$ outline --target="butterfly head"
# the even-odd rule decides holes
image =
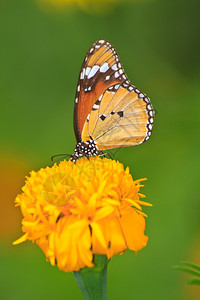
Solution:
[[[78,143],[77,144],[74,150],[74,153],[70,156],[71,161],[75,162],[81,157],[85,157],[94,156],[99,154],[99,150],[97,148],[95,141],[91,138],[90,140],[85,142],[81,141]]]

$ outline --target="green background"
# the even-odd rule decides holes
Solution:
[[[125,165],[129,166],[134,179],[148,177],[142,192],[147,195],[147,201],[153,203],[153,208],[144,208],[148,215],[146,231],[149,237],[148,245],[136,256],[129,250],[122,256],[115,256],[109,264],[108,275],[108,299],[118,300],[123,299],[164,299],[186,300],[200,298],[200,289],[186,285],[187,276],[172,268],[181,261],[189,260],[200,265],[200,195],[199,174],[200,156],[199,152],[200,72],[199,11],[198,0],[172,0],[115,1],[109,10],[106,4],[101,9],[84,10],[79,6],[60,8],[43,8],[34,0],[6,0],[0,2],[0,141],[1,145],[0,154],[1,192],[0,207],[0,255],[0,299],[4,300],[43,299],[72,300],[84,299],[71,273],[64,273],[49,264],[38,247],[28,242],[14,247],[10,243],[21,235],[19,209],[14,209],[14,199],[24,182],[24,177],[32,169],[36,170],[49,164],[51,155],[59,153],[72,153],[75,143],[73,128],[73,103],[78,76],[84,56],[93,42],[99,39],[105,39],[112,43],[116,48],[130,81],[149,96],[156,111],[154,129],[151,139],[138,147],[126,148],[113,152],[114,157]]]

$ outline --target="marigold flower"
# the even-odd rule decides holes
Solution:
[[[16,201],[16,206],[20,206],[24,217],[22,221],[22,229],[25,234],[18,240],[14,244],[27,240],[36,242],[52,265],[57,264],[58,268],[64,271],[78,271],[82,268],[86,267],[93,267],[93,254],[105,255],[109,258],[116,254],[121,254],[128,248],[136,252],[146,246],[148,238],[144,233],[145,227],[145,215],[142,211],[142,205],[151,205],[140,200],[145,196],[139,193],[142,179],[134,181],[133,180],[128,168],[125,171],[122,164],[116,161],[104,158],[92,157],[90,159],[84,158],[80,159],[75,163],[68,161],[64,161],[59,164],[52,167],[43,168],[36,172],[32,171],[27,179],[25,186],[22,188],[23,193],[17,196]]]

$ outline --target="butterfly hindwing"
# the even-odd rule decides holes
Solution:
[[[118,56],[113,46],[108,42],[104,40],[99,40],[92,45],[87,54],[84,60],[79,76],[76,93],[75,99],[74,116],[74,129],[77,141],[78,143],[81,139],[82,131],[88,115],[101,95],[111,86],[124,82],[127,78],[125,74]]]
[[[148,97],[140,91],[127,80],[125,82],[111,86],[99,97],[88,116],[83,129],[82,136],[82,140],[85,141],[92,137],[96,144],[99,150],[137,145],[149,139],[152,131],[152,126],[154,115],[153,108]]]

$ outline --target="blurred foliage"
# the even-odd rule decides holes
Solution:
[[[64,274],[46,262],[43,255],[36,246],[28,243],[13,247],[10,242],[20,236],[19,212],[13,212],[14,198],[24,183],[24,176],[32,169],[36,170],[49,164],[51,155],[59,153],[72,153],[75,143],[73,128],[73,103],[78,76],[84,56],[92,43],[98,39],[106,39],[115,46],[130,81],[149,96],[157,112],[153,134],[150,140],[140,146],[111,151],[116,159],[130,166],[134,179],[148,177],[143,192],[154,207],[145,209],[148,215],[146,232],[149,236],[148,246],[135,257],[131,252],[113,258],[108,268],[108,299],[158,299],[195,300],[200,298],[199,289],[194,292],[194,286],[185,286],[185,277],[171,267],[181,260],[188,260],[200,264],[199,254],[193,259],[193,252],[200,253],[199,249],[195,249],[200,225],[199,213],[200,207],[199,171],[200,159],[199,152],[200,70],[200,42],[198,38],[199,22],[199,0],[179,0],[119,1],[111,6],[105,6],[103,11],[98,13],[86,12],[79,6],[74,9],[42,9],[35,0],[1,1],[0,8],[0,90],[1,112],[0,124],[1,162],[0,168],[2,188],[0,218],[5,221],[0,224],[1,248],[1,282],[0,299],[5,300],[32,299],[83,299],[72,274]]]
[[[113,8],[120,0],[70,0],[37,0],[38,4],[45,10],[60,9],[64,10],[75,9],[79,8],[88,13],[103,14],[110,12]]]
[[[59,10],[68,11],[73,10],[80,9],[84,11],[89,14],[103,15],[107,15],[111,12],[113,11],[116,6],[121,5],[122,1],[120,0],[67,0],[36,0],[39,5],[43,10],[48,11],[53,10],[55,13],[55,10]],[[153,0],[123,0],[123,4],[142,2],[147,2]]]
[[[188,282],[189,284],[196,285],[200,285],[200,267],[197,265],[187,262],[181,262],[181,265],[179,266],[174,267],[179,270],[183,271],[189,274],[194,276],[194,278],[189,279]]]

